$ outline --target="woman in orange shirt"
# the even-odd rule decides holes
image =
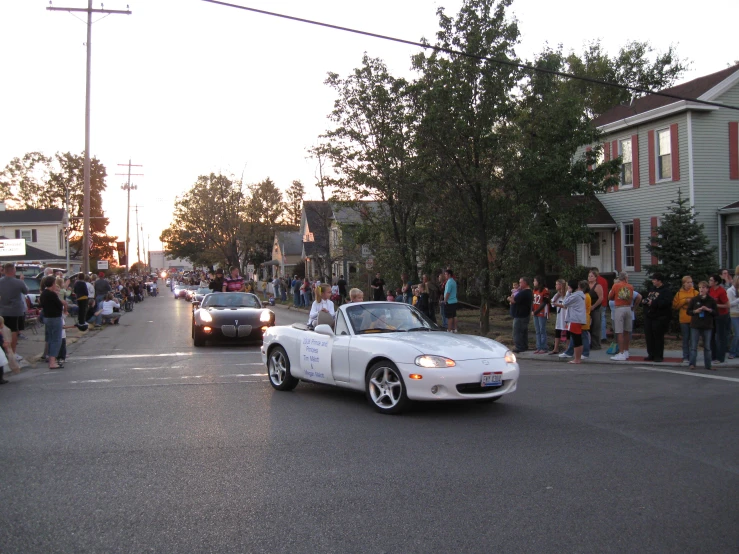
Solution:
[[[690,300],[699,294],[693,285],[692,276],[684,276],[682,279],[682,286],[673,298],[672,310],[679,311],[679,318],[682,340],[682,361],[683,365],[688,365],[690,356],[690,328],[691,316],[687,314],[687,308]]]

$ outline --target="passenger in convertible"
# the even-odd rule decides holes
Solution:
[[[315,326],[317,323],[319,313],[324,312],[328,313],[333,317],[335,317],[335,308],[333,303],[330,299],[331,293],[331,287],[327,285],[322,285],[319,287],[320,291],[320,297],[315,300],[312,304],[308,322],[308,326]]]

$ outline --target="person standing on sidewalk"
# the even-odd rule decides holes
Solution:
[[[106,295],[110,292],[112,292],[111,286],[108,280],[104,278],[99,278],[94,281],[93,285],[95,296],[95,303],[96,307],[100,306],[104,300]]]
[[[556,293],[551,301],[551,306],[556,309],[556,319],[554,345],[552,351],[549,352],[549,355],[559,354],[559,346],[560,340],[566,341],[565,309],[562,303],[567,293],[567,282],[563,279],[558,279],[555,286],[556,288]]]
[[[436,309],[439,303],[439,299],[440,293],[438,285],[430,279],[428,275],[424,274],[422,278],[423,282],[426,286],[429,296],[428,317],[436,324]]]
[[[694,288],[692,278],[693,277],[687,276],[682,277],[682,285],[679,291],[675,294],[672,307],[674,311],[678,311],[682,340],[682,354],[683,358],[682,363],[688,365],[690,356],[691,316],[687,314],[687,308],[689,303],[694,297],[698,295],[698,291]]]
[[[528,333],[529,321],[531,314],[533,302],[533,294],[529,286],[528,277],[521,277],[519,280],[519,292],[511,300],[513,307],[513,336],[515,347],[513,352],[518,353],[528,350]]]
[[[86,324],[88,305],[88,291],[84,273],[79,273],[73,287],[73,292],[75,295],[78,308],[78,324],[82,325]]]
[[[733,335],[731,346],[728,357],[732,359],[739,357],[739,276],[735,276],[731,287],[727,291],[727,295],[729,299],[731,324]]]
[[[601,338],[602,310],[604,310],[603,304],[606,300],[605,291],[598,281],[599,273],[597,269],[593,268],[588,274],[588,279],[589,293],[591,300],[590,316],[591,318],[591,349],[598,350],[601,348]]]
[[[538,276],[534,278],[533,305],[533,310],[536,338],[536,349],[534,354],[546,354],[548,350],[546,325],[548,319],[550,298],[549,297],[549,292],[545,285],[542,277]]]
[[[445,272],[447,278],[444,290],[444,300],[446,317],[448,322],[448,331],[452,333],[457,333],[457,284],[454,278],[454,271],[449,267]]]
[[[691,317],[691,344],[689,364],[689,370],[696,370],[697,350],[699,340],[702,336],[704,348],[704,363],[707,370],[713,369],[712,365],[711,336],[714,325],[714,320],[718,310],[717,303],[709,294],[709,283],[703,280],[699,284],[699,295],[690,300],[687,308],[687,312]]]
[[[718,313],[714,319],[714,333],[712,339],[711,349],[714,357],[712,363],[713,365],[724,364],[728,347],[728,336],[731,323],[729,309],[729,300],[725,289],[722,285],[722,281],[719,275],[714,275],[709,278],[709,289],[708,294],[716,301],[718,309]]]
[[[586,324],[587,318],[585,294],[581,288],[587,286],[587,282],[583,281],[579,284],[577,280],[571,280],[568,285],[570,293],[564,300],[563,304],[567,309],[566,322],[568,326],[568,336],[572,341],[573,346],[574,360],[571,360],[567,363],[574,364],[580,364],[583,350],[582,333],[582,326]]]
[[[609,290],[608,281],[599,273],[599,269],[593,266],[592,270],[597,276],[597,282],[602,288],[603,294],[603,298],[601,306],[601,318],[600,337],[596,337],[596,339],[602,341],[600,343],[607,342],[607,334],[606,311],[606,299],[609,298]]]
[[[620,272],[618,276],[618,282],[613,285],[609,294],[609,299],[614,301],[614,334],[616,334],[619,347],[619,352],[610,358],[615,361],[626,361],[629,357],[629,346],[633,324],[633,312],[636,301],[641,296],[634,292],[633,286],[628,283],[628,274],[625,272]]]
[[[5,321],[5,325],[11,330],[12,336],[11,346],[13,351],[17,351],[18,335],[20,331],[24,330],[25,316],[25,297],[29,292],[27,286],[22,277],[20,279],[16,278],[16,269],[14,263],[7,263],[3,266],[4,270],[4,277],[0,278],[0,315],[2,315]]]
[[[59,288],[54,277],[50,276],[44,278],[44,288],[39,297],[39,303],[44,312],[45,330],[45,338],[48,345],[48,364],[49,369],[58,369],[64,367],[56,361],[61,347],[63,324],[63,316],[64,306],[57,293]],[[85,303],[85,313],[86,311],[86,301]],[[84,280],[80,281],[85,284]]]
[[[652,275],[652,286],[643,302],[645,306],[645,334],[648,355],[644,361],[662,362],[664,358],[664,337],[669,325],[672,306],[672,295],[664,283],[664,275],[658,272]]]

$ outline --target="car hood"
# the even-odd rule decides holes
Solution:
[[[419,354],[425,354],[443,356],[459,361],[466,360],[498,358],[503,358],[509,348],[498,342],[484,337],[440,332],[399,332],[374,335],[378,338],[390,338],[394,341],[402,342],[419,350]]]

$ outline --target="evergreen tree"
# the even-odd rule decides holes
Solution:
[[[711,247],[704,231],[704,225],[697,222],[695,218],[697,214],[692,211],[688,199],[682,197],[681,190],[678,190],[678,199],[672,201],[668,212],[664,213],[655,236],[651,237],[651,243],[646,246],[648,252],[657,258],[659,264],[644,266],[647,273],[662,272],[665,276],[665,282],[674,292],[681,287],[681,278],[686,275],[691,275],[696,284],[716,272],[715,247]]]

